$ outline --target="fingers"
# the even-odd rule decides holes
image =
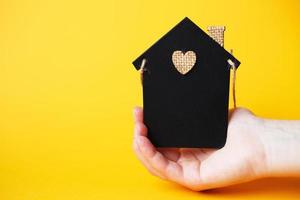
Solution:
[[[178,159],[179,153],[174,150],[170,149],[166,150],[163,154],[156,150],[156,149],[147,137],[147,128],[143,122],[143,109],[139,107],[134,107],[134,120],[135,124],[134,139],[134,150],[138,158],[144,165],[148,169],[150,173],[161,178],[166,179],[166,178],[172,181],[182,184],[183,180],[182,171],[181,166],[174,161]]]
[[[143,123],[143,109],[140,107],[135,107],[133,112],[134,116],[134,120],[135,124],[137,122]]]
[[[158,148],[158,151],[162,153],[166,158],[172,161],[177,162],[180,156],[180,153],[178,148]]]
[[[183,184],[182,183],[182,171],[181,166],[177,164],[177,163],[167,159],[163,154],[156,150],[147,137],[143,136],[139,136],[135,139],[137,139],[137,143],[141,152],[142,156],[146,159],[153,169],[164,176],[166,178],[172,181]]]
[[[146,136],[147,134],[147,129],[145,125],[141,123],[136,123],[135,126],[134,131],[134,135],[133,148],[137,157],[146,168],[152,175],[157,176],[163,179],[165,179],[165,177],[161,174],[156,171],[148,162],[144,157],[141,152],[139,147],[137,143],[137,139],[136,138],[140,136]]]
[[[133,111],[133,114],[135,126],[134,133],[134,137],[139,136],[147,136],[147,128],[143,122],[143,109],[139,107],[135,107]]]
[[[134,137],[136,138],[138,136],[147,136],[147,127],[141,122],[137,122],[135,123],[134,132]]]
[[[143,154],[141,152],[136,140],[134,140],[133,147],[137,157],[150,173],[155,176],[159,177],[163,179],[165,179],[165,176],[157,172],[148,162],[143,156]]]
[[[168,163],[168,160],[159,152],[154,147],[149,140],[149,139],[143,136],[139,136],[138,138],[137,136],[137,143],[144,157],[155,167],[159,169],[165,169]]]

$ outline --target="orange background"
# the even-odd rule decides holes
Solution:
[[[135,157],[131,149],[133,127],[132,112],[133,105],[142,105],[142,96],[139,75],[131,64],[133,60],[183,18],[187,16],[205,30],[208,25],[224,25],[228,28],[225,33],[225,49],[234,49],[234,55],[242,62],[237,75],[237,105],[248,107],[259,116],[286,119],[300,119],[299,49],[300,43],[300,2],[295,0],[274,1],[232,1],[187,0],[173,1],[129,1],[105,1],[11,0],[1,0],[0,5],[0,199],[6,200],[19,199],[159,199],[228,199],[234,197],[242,199],[300,199],[300,179],[264,180],[223,189],[202,193],[192,192],[174,184],[163,181],[149,175]]]

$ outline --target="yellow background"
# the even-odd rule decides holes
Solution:
[[[132,151],[132,106],[142,104],[142,97],[139,74],[130,63],[186,15],[204,29],[209,25],[224,25],[228,28],[225,33],[225,49],[233,49],[236,56],[242,63],[238,70],[237,85],[237,95],[238,105],[248,107],[258,115],[271,118],[292,119],[300,118],[300,65],[299,61],[300,33],[300,1],[212,1],[208,0],[152,1],[81,1],[67,0],[27,1],[1,0],[0,5],[0,200],[17,199],[172,199],[230,199],[235,196],[244,199],[286,198],[293,199],[300,199],[300,179],[266,180],[203,193],[192,192],[174,184],[168,183],[151,176],[147,172],[136,159]]]

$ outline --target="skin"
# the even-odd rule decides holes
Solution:
[[[143,122],[143,108],[136,107],[134,110],[134,121],[135,125],[133,146],[136,156],[152,175],[180,184],[192,190],[198,191],[227,186],[266,177],[275,177],[300,176],[300,121],[269,120],[257,117],[250,111],[244,108],[237,108],[229,112],[229,119],[227,139],[225,146],[220,149],[188,148],[155,148],[147,137],[147,128]]]

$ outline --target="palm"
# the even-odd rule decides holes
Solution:
[[[224,186],[251,180],[259,177],[263,168],[255,167],[260,166],[264,163],[263,145],[260,142],[259,136],[255,131],[251,131],[256,123],[256,118],[248,111],[244,109],[237,109],[231,113],[228,129],[228,134],[226,144],[222,149],[217,150],[213,149],[193,148],[157,148],[156,150],[146,137],[147,129],[142,122],[142,110],[138,109],[136,113],[136,138],[139,137],[138,142],[134,143],[136,153],[139,158],[151,173],[162,178],[171,180],[194,190],[199,190]]]

